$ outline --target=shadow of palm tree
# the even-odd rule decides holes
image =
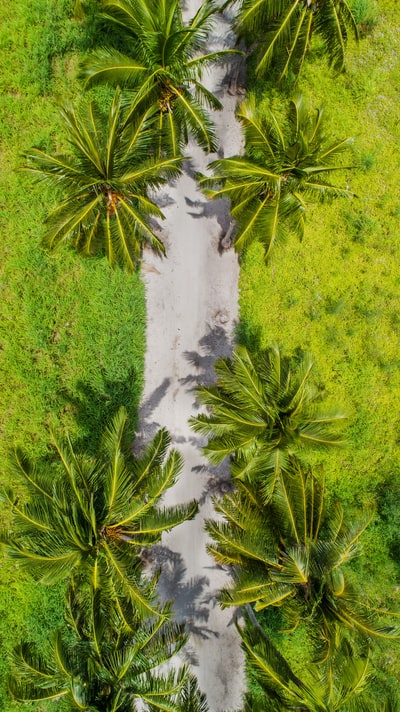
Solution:
[[[188,211],[188,214],[195,219],[212,218],[216,218],[221,228],[221,237],[227,233],[230,227],[232,220],[229,209],[229,201],[225,199],[213,200],[193,200],[185,196],[185,201],[189,208],[193,208],[195,211]]]
[[[198,576],[186,580],[186,568],[181,554],[161,545],[156,545],[142,553],[141,558],[152,570],[160,570],[158,589],[162,602],[173,601],[172,611],[174,620],[179,623],[184,623],[188,633],[206,639],[212,636],[218,637],[218,633],[210,629],[207,625],[210,600],[214,595],[204,593],[209,584],[209,579],[205,576]]]
[[[230,474],[229,463],[228,459],[227,459],[219,465],[199,465],[192,468],[192,470],[200,475],[205,475],[205,483],[203,491],[198,501],[200,506],[204,505],[210,498],[221,498],[226,494],[232,491],[234,488]]]
[[[81,381],[77,382],[74,393],[65,390],[62,395],[71,408],[79,430],[80,438],[74,440],[78,450],[81,445],[89,455],[97,453],[100,439],[105,427],[111,420],[120,407],[124,406],[127,410],[132,438],[137,424],[137,415],[141,390],[141,383],[135,368],[131,368],[123,380],[110,380],[101,374],[96,385],[91,384]]]
[[[156,433],[165,424],[161,424],[152,420],[153,413],[165,396],[167,392],[171,382],[169,378],[165,378],[162,382],[145,401],[142,402],[139,408],[138,417],[140,427],[136,435],[136,439],[134,445],[134,451],[140,450],[154,437]]]
[[[171,378],[165,378],[160,385],[156,388],[148,399],[142,402],[139,408],[138,417],[140,425],[136,433],[136,437],[133,446],[133,451],[138,454],[156,434],[160,428],[164,427],[166,424],[157,422],[152,419],[153,413],[165,396],[171,383]],[[174,435],[174,433],[170,433],[172,442],[175,444],[186,442],[186,438]]]
[[[180,380],[181,384],[186,384],[194,386],[201,384],[207,384],[215,382],[214,364],[217,358],[230,356],[232,352],[232,345],[231,340],[226,330],[223,326],[216,325],[212,326],[208,325],[206,334],[199,340],[199,350],[188,351],[184,352],[185,359],[193,366],[196,373],[191,374]],[[215,320],[223,321],[225,317],[224,312],[217,312],[215,315]]]

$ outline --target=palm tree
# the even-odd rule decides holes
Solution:
[[[185,666],[177,670],[172,666],[168,672],[162,672],[161,667],[169,663],[186,642],[184,627],[162,618],[149,618],[144,621],[139,615],[131,619],[129,629],[125,625],[126,616],[119,617],[102,594],[96,592],[90,606],[73,596],[69,601],[67,618],[68,628],[58,630],[53,641],[52,657],[49,661],[29,643],[24,643],[17,648],[14,654],[14,671],[8,682],[9,691],[13,698],[22,701],[37,701],[64,698],[73,709],[107,712],[155,712],[159,710],[166,712],[206,711],[203,698],[194,679]]]
[[[258,487],[239,483],[238,490],[214,502],[215,509],[222,517],[222,521],[207,520],[206,529],[214,543],[208,544],[208,551],[220,565],[234,566],[235,579],[232,587],[223,589],[219,596],[222,607],[253,604],[256,612],[272,607],[279,607],[289,629],[293,630],[301,623],[306,625],[314,643],[318,659],[323,660],[337,645],[340,634],[345,629],[368,639],[375,637],[390,638],[398,635],[396,627],[381,625],[380,620],[393,614],[375,609],[353,586],[351,576],[345,573],[345,565],[360,554],[359,540],[371,519],[371,513],[367,513],[358,521],[354,518],[346,518],[339,502],[330,509],[325,505],[324,490],[311,472],[304,473],[298,463],[277,482],[273,499],[268,505],[263,504]]]
[[[243,346],[238,345],[232,358],[219,358],[214,366],[217,377],[216,385],[198,387],[196,391],[199,401],[210,409],[210,414],[200,414],[190,421],[194,430],[210,437],[203,451],[212,462],[217,464],[229,455],[232,459],[232,475],[240,480],[261,481],[264,500],[270,499],[280,472],[288,468],[294,456],[298,457],[303,450],[311,448],[327,448],[341,443],[338,428],[345,415],[322,408],[324,392],[312,383],[311,378],[313,363],[309,354],[305,354],[297,361],[284,356],[276,345],[259,354],[252,354]]]
[[[160,430],[141,456],[133,459],[125,409],[121,408],[105,431],[96,457],[75,453],[69,439],[65,445],[54,439],[57,457],[63,467],[60,474],[52,465],[34,466],[22,451],[16,449],[12,462],[14,476],[22,476],[30,499],[23,505],[11,489],[6,489],[4,495],[14,514],[13,531],[3,532],[2,537],[11,556],[21,561],[38,582],[52,584],[69,578],[78,585],[88,585],[95,590],[110,585],[116,606],[123,600],[145,614],[154,613],[154,580],[142,577],[140,556],[142,549],[160,541],[163,531],[169,531],[196,514],[198,504],[194,501],[174,507],[158,507],[160,500],[166,491],[174,484],[182,466],[182,456],[175,450],[167,451],[171,438],[165,429]]]
[[[173,155],[179,155],[182,145],[187,142],[188,134],[192,133],[197,142],[207,151],[216,150],[217,144],[212,122],[203,106],[221,110],[222,106],[217,99],[200,81],[203,71],[222,58],[230,54],[231,50],[199,54],[206,42],[211,25],[211,19],[216,9],[212,0],[206,0],[188,23],[184,23],[179,0],[105,0],[102,6],[102,15],[108,23],[117,23],[127,46],[129,46],[129,55],[113,47],[99,49],[83,62],[81,76],[88,83],[106,82],[132,90],[127,122],[136,114],[149,110],[156,116],[166,144],[173,151]]]
[[[239,35],[245,37],[254,48],[258,61],[256,69],[256,75],[265,75],[272,64],[278,65],[280,72],[280,78],[286,77],[290,70],[297,75],[300,71],[314,35],[318,36],[322,42],[324,52],[331,67],[338,73],[344,68],[346,40],[350,32],[357,41],[358,35],[357,24],[350,5],[346,0],[274,0],[243,0],[236,24],[236,30]]]
[[[71,243],[82,255],[92,255],[100,251],[104,251],[112,267],[118,262],[130,272],[134,269],[140,257],[143,246],[148,245],[157,253],[164,254],[165,250],[162,242],[153,232],[150,222],[150,216],[162,217],[160,210],[148,196],[148,192],[179,174],[181,161],[177,158],[155,158],[152,149],[154,141],[154,127],[146,115],[123,131],[123,126],[120,94],[117,90],[107,118],[92,103],[79,114],[70,106],[62,109],[61,115],[72,151],[69,155],[50,155],[34,148],[24,154],[27,162],[26,169],[62,191],[63,197],[59,205],[47,217],[48,229],[43,245],[52,250],[63,243]]]
[[[301,666],[301,679],[294,673],[290,666],[262,632],[256,629],[247,628],[240,631],[246,656],[252,692],[246,694],[244,712],[280,712],[284,710],[296,710],[303,712],[361,712],[372,711],[373,705],[368,689],[370,674],[369,655],[357,658],[348,642],[342,641],[341,645],[323,665],[310,663]]]
[[[344,167],[335,163],[338,157],[348,146],[352,138],[329,143],[323,136],[323,110],[310,111],[301,95],[290,102],[286,127],[274,112],[257,109],[255,96],[250,96],[246,102],[240,106],[237,115],[244,128],[246,147],[246,156],[236,156],[217,160],[209,164],[215,175],[211,178],[202,178],[200,182],[207,196],[215,199],[226,198],[231,200],[231,213],[238,227],[234,245],[237,252],[243,252],[253,241],[259,241],[264,246],[266,263],[276,246],[283,245],[292,232],[301,240],[304,234],[305,218],[308,200],[321,202],[341,196],[349,198],[354,195],[347,189],[338,188],[326,180],[327,174]]]

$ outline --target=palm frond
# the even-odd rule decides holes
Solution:
[[[287,124],[282,127],[282,120],[271,111],[259,110],[254,97],[250,95],[245,103],[240,106],[237,115],[243,126],[246,140],[246,157],[233,156],[212,162],[209,166],[213,172],[213,177],[200,177],[200,184],[206,195],[212,199],[229,198],[231,202],[231,213],[238,227],[234,247],[239,252],[244,251],[252,242],[257,241],[264,245],[266,263],[291,235],[295,235],[299,240],[303,239],[307,205],[306,199],[320,202],[339,197],[354,197],[350,191],[336,186],[326,180],[326,174],[344,167],[334,164],[338,157],[349,145],[350,139],[328,142],[322,134],[322,111],[311,112],[302,96],[298,94],[289,104]],[[296,3],[291,3],[289,14],[296,11]]]
[[[55,209],[49,213],[47,220],[48,228],[44,243],[47,248],[54,249],[65,243],[71,243],[83,255],[92,255],[100,251],[106,254],[111,266],[118,264],[133,272],[140,259],[143,247],[148,244],[157,254],[165,254],[164,244],[151,228],[151,216],[163,217],[161,211],[148,196],[149,191],[180,174],[181,158],[154,158],[154,112],[145,111],[141,119],[136,117],[127,125],[123,114],[121,93],[117,89],[107,117],[97,110],[93,102],[78,114],[71,105],[66,107],[61,112],[71,150],[71,156],[49,156],[36,150],[26,154],[27,168],[44,179],[53,182],[64,191],[64,196]]]
[[[12,672],[9,681],[9,689],[13,696],[23,701],[49,699],[66,696],[74,708],[91,710],[98,709],[99,698],[110,709],[126,711],[132,709],[132,700],[136,699],[147,705],[146,709],[159,709],[177,712],[182,710],[180,702],[187,699],[195,712],[202,698],[186,667],[164,673],[160,670],[180,649],[187,639],[183,627],[167,621],[163,615],[143,620],[135,614],[131,618],[131,625],[127,628],[124,621],[125,615],[118,619],[109,601],[109,591],[98,590],[94,594],[85,589],[78,594],[70,589],[68,600],[67,628],[57,630],[53,641],[51,657],[48,661],[29,644],[24,644],[15,651]]]
[[[80,70],[79,77],[84,81],[86,85],[92,85],[104,82],[121,86],[139,87],[142,81],[145,77],[146,67],[139,62],[114,49],[104,49],[98,50],[83,61]]]
[[[82,63],[80,75],[88,85],[106,81],[133,90],[131,105],[127,109],[125,123],[135,120],[135,115],[151,111],[158,116],[158,124],[161,129],[159,155],[167,148],[172,148],[173,155],[177,155],[190,132],[205,150],[216,150],[216,140],[213,124],[203,106],[220,109],[221,105],[217,98],[200,83],[202,69],[210,67],[236,51],[230,50],[201,54],[207,39],[216,9],[215,4],[207,0],[188,23],[184,23],[178,0],[166,0],[160,4],[151,0],[147,4],[138,0],[111,0],[104,4],[102,16],[106,22],[116,23],[132,49],[129,56],[112,47],[106,47],[96,51]]]
[[[209,414],[202,413],[190,420],[193,430],[209,437],[208,443],[202,450],[210,460],[217,464],[227,456],[232,456],[232,475],[242,481],[263,481],[265,502],[271,498],[275,484],[281,472],[289,470],[292,456],[303,449],[303,445],[334,446],[341,442],[338,425],[342,422],[344,416],[324,412],[321,406],[322,392],[314,387],[311,380],[311,363],[308,355],[296,361],[283,356],[277,347],[272,347],[260,354],[252,354],[243,347],[238,346],[235,351],[232,359],[218,359],[215,365],[217,380],[216,385],[197,387],[196,392],[199,401],[209,409]],[[314,406],[318,402],[318,412]]]
[[[257,698],[261,707],[249,707],[249,712],[257,712],[266,709],[275,711],[299,709],[309,712],[328,712],[328,710],[352,710],[352,712],[364,712],[371,707],[371,699],[368,693],[368,685],[371,678],[369,655],[357,658],[353,649],[345,640],[341,642],[330,658],[323,663],[306,663],[300,671],[301,679],[297,676],[260,627],[248,627],[244,630],[239,630],[243,643],[253,689],[258,691]]]
[[[124,606],[127,601],[131,607],[136,606],[143,615],[156,615],[155,600],[155,578],[146,580],[141,576],[139,554],[143,546],[160,541],[162,534],[196,515],[198,504],[194,501],[174,507],[158,508],[160,499],[176,481],[182,467],[182,458],[176,450],[168,452],[170,437],[166,430],[159,431],[140,458],[133,458],[128,437],[126,410],[122,407],[104,432],[97,456],[76,453],[70,440],[65,443],[54,438],[57,455],[63,466],[63,474],[54,479],[53,470],[37,470],[21,452],[13,464],[26,479],[31,499],[25,504],[19,505],[12,490],[4,490],[4,496],[13,514],[12,528],[2,533],[1,538],[11,556],[21,561],[38,581],[49,584],[71,578],[80,586],[88,586],[94,591],[107,590],[114,606]],[[51,495],[45,489],[52,480]]]
[[[246,38],[253,49],[258,61],[256,72],[262,76],[273,64],[278,69],[280,78],[286,77],[290,70],[298,74],[311,47],[313,34],[319,36],[322,41],[329,64],[337,71],[343,70],[347,37],[350,33],[358,40],[357,25],[351,9],[346,0],[322,0],[317,4],[304,4],[298,0],[291,2],[287,0],[243,0],[236,24],[237,33]]]

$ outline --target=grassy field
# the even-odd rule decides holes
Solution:
[[[325,104],[328,132],[337,137],[354,136],[352,161],[360,167],[340,177],[359,197],[353,200],[311,209],[303,244],[293,242],[282,248],[268,268],[263,265],[261,250],[256,246],[243,257],[240,288],[242,333],[249,339],[255,334],[264,345],[277,340],[288,352],[300,347],[314,353],[316,378],[325,385],[329,397],[349,413],[348,444],[343,450],[322,460],[332,498],[340,498],[349,511],[371,503],[376,507],[376,519],[364,538],[364,558],[357,571],[363,586],[379,604],[399,607],[400,513],[399,454],[400,422],[397,404],[400,388],[399,325],[399,223],[400,209],[398,133],[399,68],[400,44],[395,0],[384,0],[374,30],[357,47],[350,48],[346,73],[333,77],[316,51],[306,66],[298,86],[316,107]],[[20,152],[34,144],[48,150],[62,145],[56,100],[79,96],[80,88],[75,82],[76,56],[91,41],[71,19],[71,3],[63,0],[18,0],[3,5],[0,35],[0,183],[1,267],[0,372],[2,396],[0,410],[0,481],[7,482],[7,453],[14,443],[23,444],[33,457],[44,458],[48,452],[48,427],[70,430],[74,440],[94,451],[103,424],[121,403],[125,404],[134,424],[142,385],[145,313],[143,286],[138,275],[126,276],[119,271],[111,272],[102,258],[83,261],[67,250],[50,257],[40,247],[44,218],[55,197],[15,168],[21,165]],[[49,631],[60,621],[62,589],[41,589],[11,562],[1,559],[0,593],[0,709],[9,712],[22,708],[6,699],[2,683],[14,643],[24,637],[45,646]],[[398,644],[377,647],[380,662],[375,683],[376,693],[395,688],[400,672]],[[260,101],[279,107],[283,98],[272,86],[256,84]],[[45,705],[32,705],[31,710],[45,710]]]
[[[0,481],[8,482],[7,455],[14,443],[22,444],[33,457],[42,458],[48,454],[48,427],[69,430],[75,443],[82,442],[91,450],[95,448],[101,429],[120,404],[126,405],[134,427],[142,385],[145,319],[144,288],[139,276],[110,270],[106,261],[101,258],[82,260],[68,249],[50,257],[40,247],[44,218],[56,197],[16,168],[22,165],[20,153],[32,145],[51,150],[63,144],[58,121],[57,101],[79,95],[80,88],[75,81],[76,55],[83,43],[80,27],[70,19],[72,3],[58,0],[18,0],[3,4],[0,34],[0,143],[0,190],[1,260],[0,377],[1,381],[0,434]],[[36,640],[42,647],[61,616],[62,590],[40,588],[12,563],[1,558],[0,603],[0,710],[21,709],[5,697],[2,680],[9,665],[9,652],[19,639]],[[28,707],[38,711],[46,708],[39,704]]]
[[[340,404],[349,415],[348,440],[345,448],[321,459],[331,496],[340,499],[349,510],[371,504],[376,508],[376,518],[364,537],[363,565],[357,565],[361,584],[378,602],[399,608],[400,536],[398,505],[400,493],[400,424],[398,404],[400,391],[399,230],[400,204],[398,135],[399,131],[400,42],[396,2],[385,0],[379,7],[376,27],[355,47],[350,47],[346,72],[337,77],[331,74],[316,50],[305,67],[297,86],[315,107],[325,106],[327,122],[326,133],[334,138],[354,137],[351,160],[359,169],[345,171],[339,180],[358,195],[356,199],[310,208],[303,244],[291,242],[279,250],[269,267],[263,265],[262,250],[256,245],[243,257],[240,284],[241,331],[246,340],[261,340],[262,346],[276,341],[289,352],[299,348],[311,351],[315,359],[315,378],[326,387],[328,398]],[[399,644],[382,647],[376,685],[395,687],[400,672]],[[279,109],[283,99],[272,86],[256,84],[259,101]]]

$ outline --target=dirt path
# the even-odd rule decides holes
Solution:
[[[195,497],[200,501],[200,512],[194,521],[188,522],[164,537],[163,544],[154,551],[157,562],[162,564],[161,590],[166,599],[175,599],[176,619],[185,620],[192,636],[186,654],[208,699],[210,711],[239,709],[244,686],[243,658],[237,633],[231,622],[232,611],[220,611],[214,595],[227,579],[226,573],[207,555],[205,547],[207,538],[203,528],[205,518],[214,516],[210,497],[230,487],[227,470],[209,467],[199,451],[200,441],[189,428],[187,419],[198,411],[192,389],[197,383],[210,382],[213,373],[212,366],[216,356],[230,354],[232,333],[238,315],[238,262],[233,250],[218,253],[218,243],[229,227],[229,216],[226,204],[210,202],[199,192],[192,176],[194,171],[205,172],[207,163],[212,159],[191,143],[187,151],[188,159],[185,173],[159,200],[166,216],[162,234],[167,246],[168,258],[163,260],[146,253],[144,271],[146,284],[148,321],[144,395],[141,411],[142,436],[147,440],[160,426],[167,426],[185,459],[185,466],[178,485],[168,494],[168,503],[184,502]],[[241,151],[241,136],[234,114],[237,97],[228,94],[224,80],[228,69],[226,65],[213,70],[203,82],[222,99],[224,110],[215,115],[221,149],[227,156]],[[234,45],[228,22],[220,17],[209,41],[209,51]],[[198,6],[191,0],[185,14],[193,16]]]

